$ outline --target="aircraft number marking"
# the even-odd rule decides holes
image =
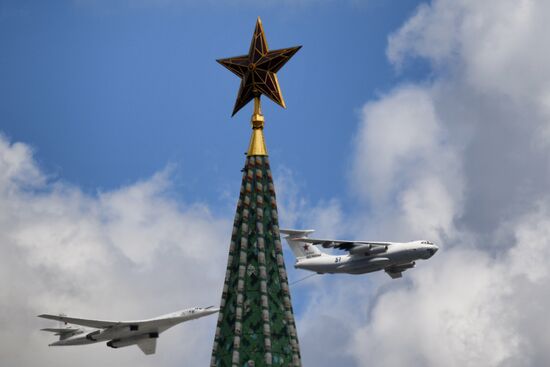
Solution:
[[[341,257],[336,257],[335,259],[335,263],[337,263],[341,262]]]

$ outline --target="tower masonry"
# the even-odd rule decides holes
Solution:
[[[249,102],[254,99],[254,112],[252,116],[252,134],[245,163],[229,249],[229,254],[211,360],[211,367],[290,366],[301,366],[300,352],[290,293],[280,237],[275,189],[263,133],[264,119],[261,111],[260,98],[262,93],[281,106],[285,106],[275,73],[298,51],[300,47],[269,51],[261,22],[259,17],[248,55],[217,61],[242,78],[241,84],[233,114]]]

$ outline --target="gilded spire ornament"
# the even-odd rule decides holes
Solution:
[[[269,50],[261,20],[258,16],[254,33],[248,54],[246,55],[216,60],[222,65],[241,78],[241,82],[232,115],[233,116],[243,107],[252,100],[255,99],[254,112],[252,118],[253,133],[251,138],[248,155],[267,155],[263,134],[263,126],[264,120],[261,111],[260,98],[263,94],[282,107],[286,107],[276,74],[282,67],[302,46],[299,46],[276,50]]]

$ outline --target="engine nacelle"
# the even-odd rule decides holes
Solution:
[[[352,255],[360,254],[364,254],[366,256],[383,253],[387,251],[388,246],[381,246],[366,245],[362,246],[359,246],[351,249],[349,252]]]
[[[97,331],[94,331],[86,335],[86,339],[93,341],[96,341],[95,336],[96,336],[102,332],[99,330],[95,330]]]
[[[112,348],[120,348],[133,345],[138,343],[144,340],[152,338],[158,338],[159,333],[155,332],[153,332],[149,333],[120,339],[114,339],[108,342],[107,345],[108,346]]]

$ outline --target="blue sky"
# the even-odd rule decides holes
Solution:
[[[270,48],[280,48],[300,44],[305,46],[279,74],[288,109],[284,110],[266,100],[263,105],[268,125],[266,133],[269,151],[274,164],[290,168],[308,188],[307,193],[314,199],[338,196],[347,200],[346,183],[352,137],[357,128],[359,110],[364,102],[389,89],[397,80],[416,79],[421,71],[412,67],[402,74],[395,73],[385,56],[387,37],[415,8],[416,1],[402,1],[395,5],[380,1],[315,4],[267,3],[260,6],[224,3],[215,6],[172,2],[157,5],[145,2],[140,6],[125,1],[41,2],[3,1],[1,7],[0,39],[1,57],[0,116],[3,133],[15,140],[28,142],[36,151],[37,158],[47,171],[90,192],[111,189],[148,176],[169,164],[182,173],[179,188],[184,195],[217,205],[224,191],[236,192],[240,168],[248,141],[251,107],[229,118],[240,81],[213,61],[217,58],[239,55],[247,52],[256,16],[262,16]]]
[[[270,48],[304,46],[278,74],[288,110],[264,100],[265,135],[276,182],[280,220],[284,226],[314,228],[319,236],[374,240],[431,239],[441,247],[437,255],[393,281],[384,272],[360,276],[316,276],[291,287],[304,366],[535,367],[550,365],[550,330],[544,322],[550,303],[550,258],[550,36],[546,17],[550,4],[544,0],[446,0],[412,1],[351,0],[251,1],[136,0],[0,1],[0,323],[0,361],[9,366],[63,366],[132,365],[195,366],[208,364],[216,320],[208,317],[169,331],[161,338],[157,354],[146,359],[135,347],[113,351],[100,344],[83,348],[47,348],[51,336],[38,330],[51,324],[34,316],[44,312],[117,319],[153,317],[180,308],[219,303],[232,223],[250,131],[251,105],[230,118],[240,80],[214,60],[247,53],[257,15],[261,16]],[[291,282],[308,275],[292,268],[293,255],[283,246]]]

